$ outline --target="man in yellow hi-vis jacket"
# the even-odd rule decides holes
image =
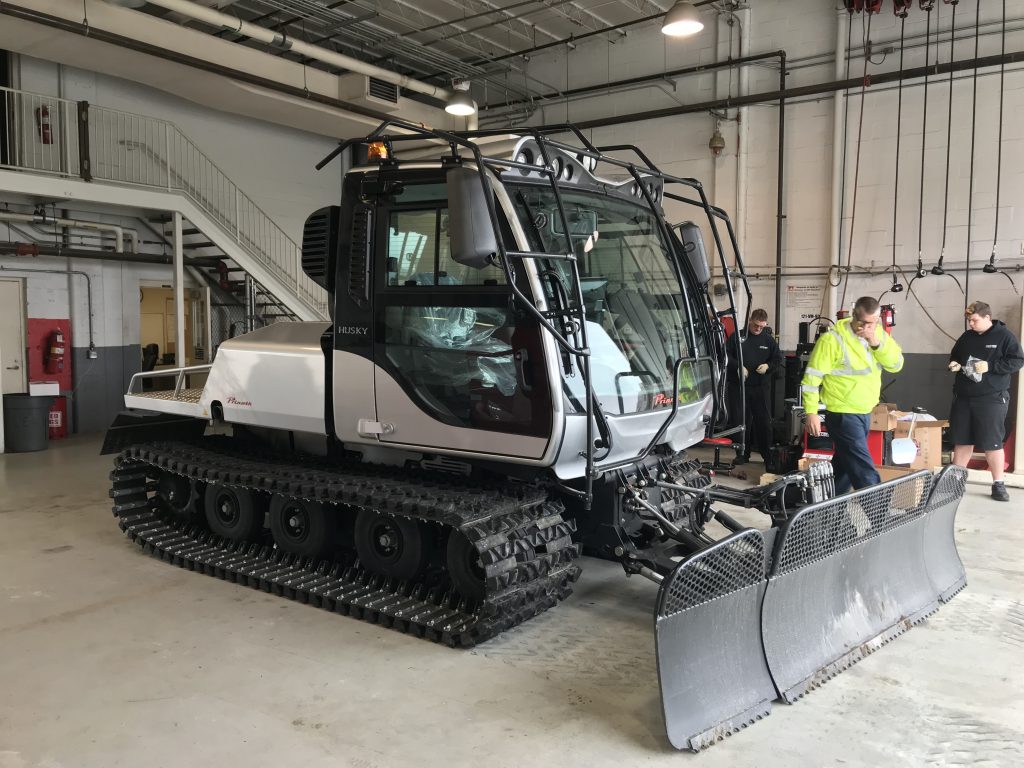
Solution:
[[[882,369],[894,374],[903,368],[903,355],[899,344],[881,327],[879,302],[871,297],[862,297],[856,301],[851,318],[841,320],[818,339],[811,354],[802,382],[802,402],[805,412],[805,427],[811,435],[820,435],[822,426],[818,411],[820,402],[825,404],[825,425],[835,447],[833,462],[837,493],[845,493],[852,488],[861,488],[881,482],[869,453],[867,439],[870,426],[870,413],[879,400]]]

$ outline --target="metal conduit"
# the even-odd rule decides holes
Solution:
[[[0,271],[20,272],[29,273],[43,273],[60,275],[64,276],[71,275],[78,275],[85,278],[87,287],[88,329],[89,342],[88,353],[88,358],[94,358],[98,355],[94,342],[92,314],[92,302],[91,281],[90,277],[86,272],[77,270],[66,270],[31,268],[25,268],[18,266],[13,267],[0,265]]]
[[[0,212],[0,221],[9,221],[33,224],[56,224],[60,226],[94,230],[112,233],[115,238],[115,252],[124,253],[124,237],[127,232],[132,245],[132,252],[138,252],[138,233],[120,226],[106,223],[73,219],[49,217],[41,219],[32,214],[26,214],[7,212]]]

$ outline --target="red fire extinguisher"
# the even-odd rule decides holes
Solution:
[[[58,328],[50,334],[45,363],[45,369],[47,374],[59,374],[63,372],[64,368],[65,346],[65,340],[62,330]]]
[[[53,143],[50,119],[49,108],[46,104],[35,109],[35,115],[41,143],[48,145]]]

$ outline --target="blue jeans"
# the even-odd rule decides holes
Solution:
[[[853,489],[858,489],[880,483],[880,477],[874,465],[868,449],[867,439],[870,427],[870,415],[825,412],[825,427],[834,444],[834,455],[832,461],[837,494],[843,494]]]

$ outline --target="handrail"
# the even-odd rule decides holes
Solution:
[[[295,300],[326,319],[327,315],[327,293],[301,270],[301,248],[176,125],[161,119],[0,86],[0,106],[9,117],[11,127],[0,149],[0,166],[70,177],[103,180],[181,193],[208,214],[223,235],[278,278]]]

